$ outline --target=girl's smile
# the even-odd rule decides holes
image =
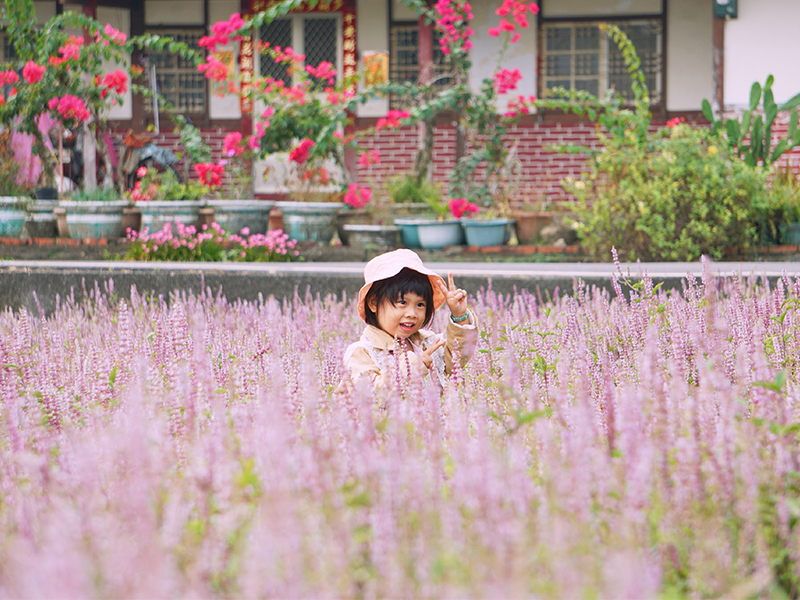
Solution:
[[[376,314],[378,323],[380,328],[391,336],[398,338],[408,338],[421,329],[424,323],[426,315],[426,304],[425,299],[413,292],[408,292],[395,303],[387,300],[377,307],[369,306]]]

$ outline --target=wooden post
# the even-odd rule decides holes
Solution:
[[[714,111],[720,119],[725,111],[724,96],[724,45],[725,19],[713,16],[713,61],[712,72],[714,91]],[[713,5],[709,8],[713,11]]]

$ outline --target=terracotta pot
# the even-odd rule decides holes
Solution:
[[[515,211],[512,216],[516,223],[515,227],[518,240],[520,244],[530,244],[535,243],[539,239],[542,229],[552,223],[554,219],[554,213],[544,212],[531,212]]]

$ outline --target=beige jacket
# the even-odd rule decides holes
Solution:
[[[364,375],[372,376],[375,388],[384,387],[395,375],[394,364],[395,339],[387,333],[376,327],[367,325],[359,341],[349,345],[344,356],[344,363],[346,374],[343,384],[347,384],[348,374],[350,382],[354,382]],[[457,341],[462,367],[468,362],[474,351],[478,335],[477,322],[471,310],[469,320],[460,325],[448,320],[446,345],[432,353],[433,365],[430,378],[438,380],[440,386],[444,384],[445,376],[451,374],[453,369],[453,351]],[[407,339],[408,348],[406,353],[412,374],[423,377],[429,374],[429,370],[418,355],[440,336],[431,330],[421,329]],[[407,376],[408,369],[400,369]]]

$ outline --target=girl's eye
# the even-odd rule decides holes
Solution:
[[[418,308],[422,308],[424,309],[426,305],[425,304],[424,302],[420,302],[417,304]]]

